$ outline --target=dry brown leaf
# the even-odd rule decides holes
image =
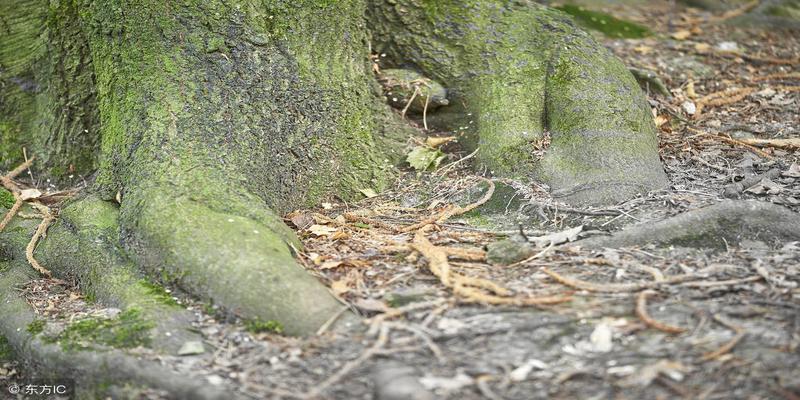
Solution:
[[[350,236],[349,234],[341,230],[338,230],[330,236],[331,241],[332,240],[340,240],[349,238]]]
[[[448,136],[444,137],[428,137],[426,140],[426,145],[427,145],[433,148],[436,148],[440,146],[450,142],[456,139],[456,137],[454,136]]]
[[[31,189],[24,189],[20,191],[19,195],[22,200],[25,201],[33,199],[36,199],[42,196],[42,192],[37,189],[33,188]]]
[[[706,43],[696,43],[694,46],[695,51],[696,51],[700,53],[705,53],[711,50],[711,45]]]
[[[671,34],[671,37],[677,40],[685,40],[689,38],[692,34],[691,31],[687,30],[681,30]]]
[[[361,189],[360,191],[365,197],[370,198],[376,197],[378,194],[373,189],[369,188],[364,188],[366,189]]]
[[[337,228],[325,225],[314,224],[310,226],[307,230],[316,236],[327,236],[331,235],[337,231]]]
[[[332,269],[337,267],[343,264],[343,262],[341,261],[337,261],[329,260],[331,261],[326,261],[322,263],[319,267],[319,269],[323,270]]]
[[[346,293],[350,290],[349,285],[349,279],[346,277],[342,279],[331,282],[331,289],[335,295],[339,296]]]

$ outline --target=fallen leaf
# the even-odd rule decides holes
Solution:
[[[613,334],[611,326],[606,321],[598,323],[590,336],[591,350],[595,352],[599,352],[603,353],[610,352],[613,348]]]
[[[540,360],[536,359],[531,359],[527,361],[527,362],[513,370],[509,374],[509,379],[514,382],[518,382],[526,380],[528,376],[534,369],[538,369],[543,370],[550,368],[546,363]]]
[[[541,247],[548,246],[551,244],[556,245],[576,240],[580,232],[582,232],[583,227],[582,225],[577,227],[568,229],[563,231],[537,237],[530,237],[529,240],[534,243]]]
[[[364,196],[368,198],[372,198],[378,196],[378,195],[374,190],[370,188],[365,188],[367,189],[361,189],[360,191]]]
[[[26,201],[32,199],[36,199],[42,196],[42,192],[37,189],[24,189],[20,191],[20,198],[24,201]]]
[[[706,43],[696,43],[694,46],[695,50],[700,53],[704,53],[708,52],[711,48],[711,45],[710,45]]]
[[[778,194],[783,190],[783,186],[780,185],[767,178],[764,178],[759,182],[744,191],[759,195],[762,194]]]
[[[344,263],[340,261],[329,260],[322,263],[319,267],[319,269],[323,270],[332,269],[338,267]]]
[[[691,31],[687,30],[681,30],[671,34],[671,37],[677,40],[685,40],[689,38],[692,34]]]
[[[349,279],[346,277],[342,279],[331,282],[331,289],[335,295],[339,296],[346,293],[350,290],[349,285]]]
[[[440,146],[450,142],[456,139],[456,136],[436,137],[431,136],[426,139],[426,145],[430,146],[432,148],[436,148]]]
[[[667,117],[662,115],[659,115],[654,118],[655,125],[658,127],[660,127],[669,121]]]
[[[391,310],[385,303],[379,300],[375,299],[358,299],[352,303],[358,308],[363,311],[374,312],[387,312]]]
[[[655,363],[645,366],[620,382],[620,386],[629,387],[635,386],[642,387],[646,387],[652,383],[659,375],[664,375],[675,381],[679,382],[683,380],[686,372],[690,369],[679,362],[667,360],[661,360]]]
[[[787,170],[782,173],[783,176],[790,177],[800,177],[800,164],[794,163],[790,165],[790,166]]]
[[[341,230],[338,230],[330,236],[331,241],[332,240],[340,240],[349,238],[350,236],[349,234]]]
[[[451,378],[449,377],[438,377],[427,375],[419,379],[419,381],[427,390],[434,390],[438,389],[447,392],[454,391],[474,384],[474,380],[462,372],[461,372]]]
[[[696,94],[694,82],[695,81],[691,80],[687,83],[686,89],[687,97],[694,99],[698,97],[697,92]]]
[[[332,234],[338,230],[334,227],[323,225],[315,224],[310,226],[307,230],[313,234],[317,236],[328,236]]]
[[[431,169],[437,168],[441,162],[445,159],[446,155],[438,149],[434,149],[424,146],[417,146],[407,155],[406,160],[412,168],[413,167],[417,172],[422,172]]]
[[[653,50],[654,49],[650,46],[645,45],[641,45],[636,47],[632,49],[638,53],[645,55],[651,53]]]
[[[294,226],[299,229],[305,229],[314,224],[314,218],[310,214],[306,213],[295,212],[288,215],[289,219]]]

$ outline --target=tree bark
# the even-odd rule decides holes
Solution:
[[[546,180],[562,198],[579,203],[614,202],[642,191],[661,187],[667,183],[658,161],[654,126],[644,97],[623,65],[560,13],[526,1],[321,0],[286,1],[94,0],[57,1],[9,0],[2,7],[0,137],[1,167],[8,168],[18,161],[21,146],[40,157],[40,173],[55,179],[96,171],[90,196],[73,201],[38,252],[57,264],[59,250],[66,251],[68,235],[88,239],[94,231],[71,230],[71,221],[84,221],[88,227],[112,224],[108,244],[69,254],[74,263],[96,266],[101,259],[138,267],[153,279],[175,285],[242,318],[279,321],[288,334],[311,334],[342,307],[324,287],[297,265],[289,248],[301,245],[277,215],[334,195],[346,200],[357,198],[359,189],[381,189],[390,182],[407,136],[416,132],[385,105],[370,67],[368,49],[381,47],[397,65],[410,66],[448,85],[451,101],[430,117],[446,130],[462,127],[466,142],[480,147],[480,161],[497,175]],[[89,287],[97,280],[91,274],[64,267],[57,270]],[[545,156],[539,161],[533,150],[550,142]]]

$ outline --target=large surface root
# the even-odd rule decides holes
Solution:
[[[88,351],[68,350],[59,343],[49,343],[30,329],[24,329],[36,321],[36,317],[26,302],[19,297],[17,289],[33,279],[32,272],[24,262],[0,262],[0,331],[0,335],[5,337],[19,359],[35,377],[53,380],[70,381],[75,382],[76,398],[104,398],[107,391],[127,388],[164,390],[177,399],[227,399],[232,397],[230,392],[221,388],[198,384],[199,378],[165,368],[158,361],[150,361],[126,354],[120,350]]]
[[[293,233],[262,204],[252,203],[248,209],[240,198],[226,193],[215,199],[221,206],[208,206],[208,199],[199,194],[176,195],[172,187],[152,186],[129,193],[122,201],[123,239],[127,248],[136,260],[153,278],[166,279],[199,298],[220,306],[225,310],[248,320],[274,321],[280,324],[282,331],[290,335],[309,335],[315,332],[341,309],[341,305],[321,283],[299,266],[293,257],[290,246],[299,246]],[[350,320],[349,316],[340,320]]]
[[[191,330],[192,314],[177,305],[163,289],[144,280],[133,264],[122,256],[113,245],[117,231],[115,206],[93,198],[88,198],[72,204],[64,209],[64,217],[51,228],[35,253],[36,258],[50,269],[54,277],[71,282],[77,282],[84,295],[103,305],[124,310],[136,310],[144,320],[153,325],[149,337],[153,348],[174,355],[185,342],[199,340],[199,336]],[[0,252],[6,260],[25,261],[27,257],[26,245],[33,231],[37,229],[34,220],[16,219],[0,237]]]
[[[687,212],[659,222],[636,225],[608,236],[591,238],[578,242],[581,246],[594,247],[619,247],[642,246],[650,244],[665,245],[673,245],[702,248],[703,247],[724,249],[728,246],[741,244],[745,240],[761,241],[771,245],[792,241],[800,240],[800,215],[784,207],[769,203],[754,201],[724,201],[715,205]]]

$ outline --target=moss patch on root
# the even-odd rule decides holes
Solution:
[[[282,325],[279,321],[271,320],[263,321],[255,319],[257,320],[249,320],[245,322],[245,328],[248,332],[255,333],[276,333],[278,334],[283,333],[284,330]]]
[[[46,324],[46,321],[42,320],[34,320],[28,325],[26,329],[29,333],[33,335],[37,335],[43,331]]]
[[[6,337],[0,334],[0,361],[8,361],[13,359],[13,350]]]
[[[8,191],[2,188],[0,188],[0,208],[10,209],[13,205],[15,201],[13,194],[12,194]]]
[[[163,287],[146,280],[140,280],[138,283],[144,290],[147,294],[151,296],[155,301],[161,304],[169,306],[179,306],[178,302],[173,298],[167,290]]]
[[[140,346],[148,347],[150,343],[150,329],[155,326],[152,322],[143,318],[139,309],[131,308],[121,313],[115,318],[110,319],[96,318],[88,318],[72,323],[58,336],[53,340],[60,342],[65,351],[83,350],[92,348],[99,345],[117,348],[132,348]]]
[[[649,36],[653,34],[645,27],[628,21],[622,20],[605,13],[589,10],[583,7],[575,5],[564,5],[556,8],[572,16],[577,23],[586,28],[601,32],[606,36],[614,38],[641,38]]]

